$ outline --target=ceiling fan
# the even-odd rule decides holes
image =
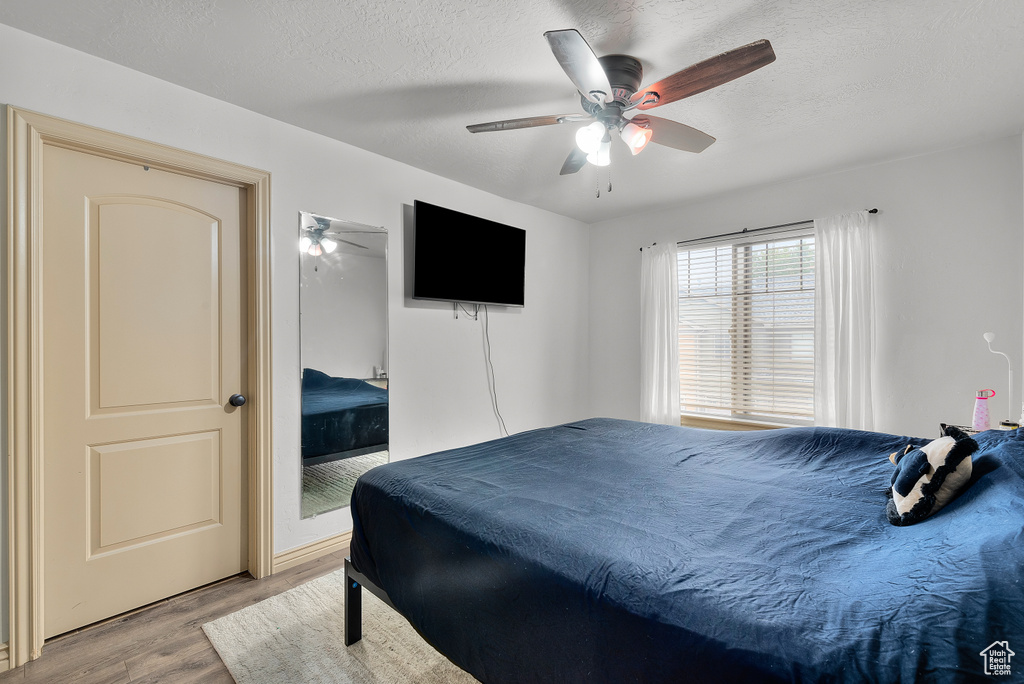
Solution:
[[[299,245],[300,252],[316,257],[324,253],[332,254],[341,242],[362,249],[369,249],[366,246],[340,238],[340,235],[345,233],[335,233],[329,232],[332,228],[336,228],[346,225],[351,225],[344,222],[301,212],[301,218],[302,224]]]
[[[576,132],[576,147],[570,152],[561,169],[560,175],[577,173],[588,161],[600,167],[609,165],[612,133],[619,134],[634,155],[640,152],[650,141],[684,151],[699,153],[715,142],[715,138],[687,125],[640,112],[676,101],[721,85],[770,64],[777,58],[768,40],[760,40],[697,63],[646,87],[640,88],[643,72],[641,61],[631,56],[615,54],[598,58],[580,33],[574,29],[549,31],[544,34],[556,58],[579,92],[584,113],[530,117],[470,125],[466,128],[473,133],[500,131],[566,123],[590,122]]]

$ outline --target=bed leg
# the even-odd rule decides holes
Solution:
[[[346,557],[345,564],[345,584],[344,609],[344,644],[349,646],[361,640],[361,586],[351,575],[351,561]]]

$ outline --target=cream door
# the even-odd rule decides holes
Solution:
[[[42,290],[43,444],[43,607],[46,638],[246,570],[245,409],[230,405],[229,396],[245,392],[245,300],[240,228],[244,220],[244,194],[240,188],[47,145],[43,151]]]

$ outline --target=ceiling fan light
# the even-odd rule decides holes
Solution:
[[[312,243],[307,252],[311,256],[319,256],[323,253],[323,249],[320,243]]]
[[[322,245],[324,251],[329,254],[334,252],[338,245],[338,243],[331,239],[326,237],[322,239],[320,244]]]
[[[651,129],[637,125],[636,123],[630,122],[621,129],[621,136],[633,155],[638,154],[651,140],[653,133]]]
[[[611,141],[609,136],[607,139],[600,142],[597,149],[587,156],[587,161],[599,167],[608,166],[610,163],[610,157]]]
[[[576,133],[576,143],[580,150],[590,155],[597,151],[606,132],[604,125],[596,120],[590,124],[579,129]]]
[[[299,243],[299,248],[300,252],[304,253],[308,252],[312,244],[312,240],[307,236],[301,236]]]

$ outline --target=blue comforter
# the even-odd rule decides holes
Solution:
[[[388,449],[388,390],[376,387],[362,380],[330,376],[320,371],[308,368],[303,370],[301,390],[301,452],[304,462],[331,460],[322,458],[329,455],[344,457],[346,452],[359,453],[373,448]]]
[[[894,527],[885,520],[885,493],[892,470],[887,454],[921,439],[839,429],[799,428],[765,432],[716,432],[604,419],[592,419],[378,467],[359,478],[351,501],[355,527],[351,548],[354,565],[389,594],[395,606],[430,643],[483,682],[959,681],[985,678],[982,650],[997,640],[1024,649],[1024,431],[982,433],[971,487],[934,516],[912,527]]]

